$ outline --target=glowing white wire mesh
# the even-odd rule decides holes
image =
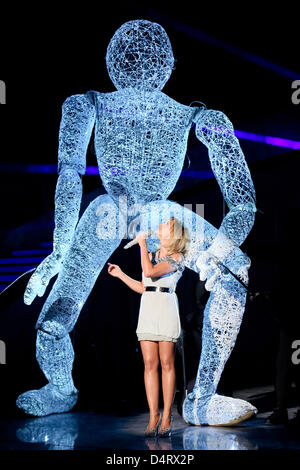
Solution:
[[[132,87],[136,89],[151,91],[155,89],[161,90],[169,78],[171,74],[174,64],[174,60],[172,48],[168,37],[164,29],[159,24],[144,20],[134,20],[124,24],[116,31],[109,44],[106,56],[107,69],[110,77],[117,89]]]
[[[202,349],[194,391],[187,396],[183,406],[183,416],[186,421],[195,424],[214,424],[235,419],[248,412],[257,410],[248,402],[216,395],[216,389],[225,364],[234,346],[243,316],[247,292],[234,277],[223,272],[214,261],[220,259],[247,284],[250,259],[238,248],[248,235],[254,223],[256,207],[254,187],[248,167],[231,123],[224,113],[203,107],[194,108],[180,104],[160,91],[170,76],[174,61],[169,39],[161,26],[144,20],[136,20],[124,24],[116,32],[109,45],[106,58],[109,74],[118,91],[108,93],[91,91],[85,95],[73,95],[64,101],[59,137],[58,169],[59,174],[55,196],[54,252],[38,266],[28,284],[24,297],[25,303],[30,304],[36,295],[43,295],[51,277],[58,276],[40,314],[38,321],[37,359],[50,384],[40,390],[26,392],[18,398],[17,405],[30,414],[43,415],[73,408],[77,391],[73,384],[71,374],[74,354],[68,334],[72,329],[85,302],[106,262],[119,245],[128,228],[133,239],[139,225],[141,230],[158,227],[149,226],[148,216],[151,211],[163,221],[175,214],[184,224],[189,219],[191,241],[184,265],[197,272],[211,293],[204,314]],[[207,146],[211,165],[229,210],[218,230],[199,215],[167,198],[176,185],[183,166],[189,132],[194,122],[199,140]],[[92,201],[78,223],[82,189],[80,174],[84,174],[86,167],[86,150],[95,125],[95,146],[101,179],[107,193]],[[124,205],[119,209],[119,196],[125,197]],[[112,218],[110,208],[116,209],[117,219]],[[131,216],[124,224],[125,208]],[[139,204],[137,213],[131,210]],[[57,393],[65,393],[64,399]]]

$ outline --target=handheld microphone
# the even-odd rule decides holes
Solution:
[[[133,246],[138,243],[137,238],[134,239],[126,244],[126,245],[122,248],[127,249]],[[145,232],[146,236],[147,237],[151,235],[153,231],[150,229]]]

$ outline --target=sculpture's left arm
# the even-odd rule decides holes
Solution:
[[[214,110],[200,109],[194,119],[196,126],[196,135],[198,139],[208,147],[210,161],[213,172],[217,180],[224,198],[227,204],[229,211],[224,218],[219,229],[218,233],[208,251],[216,256],[223,261],[235,246],[240,246],[247,237],[254,224],[256,208],[256,196],[254,186],[248,166],[238,140],[234,134],[234,129],[231,122],[223,112]]]

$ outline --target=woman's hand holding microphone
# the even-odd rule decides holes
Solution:
[[[149,235],[149,233],[145,232],[140,232],[136,237],[135,239],[140,246],[142,242],[143,244],[145,239],[146,241],[146,239]]]

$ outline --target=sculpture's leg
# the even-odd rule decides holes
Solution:
[[[197,425],[205,424],[214,425],[234,425],[252,416],[257,413],[257,409],[247,401],[217,394],[216,391],[222,372],[235,344],[244,313],[247,291],[231,274],[227,274],[216,286],[215,290],[211,292],[204,311],[202,338],[202,348],[196,380],[192,392],[187,395],[183,405],[183,417],[186,422]],[[227,260],[225,264],[234,272],[233,262],[237,268],[239,263],[243,263],[243,253],[235,259]]]
[[[183,404],[183,417],[186,422],[197,425],[205,424],[216,425],[232,425],[247,419],[257,412],[256,408],[247,401],[215,394],[225,364],[228,359],[235,344],[243,316],[247,293],[246,289],[229,273],[225,275],[216,282],[211,292],[204,311],[202,338],[202,348],[196,381],[192,393],[188,394]],[[165,221],[172,215],[178,218],[187,226],[190,232],[191,240],[188,254],[186,255],[185,266],[199,273],[196,263],[200,250],[206,250],[214,240],[218,230],[200,215],[172,201],[168,200],[148,204],[142,210],[140,215],[132,224],[139,223],[142,230],[146,230],[148,226],[148,220],[156,220],[156,225],[152,228],[156,229],[158,224]],[[250,267],[249,258],[237,246],[223,262],[233,273],[242,275],[242,279],[247,285],[248,279],[247,266]],[[159,241],[149,237],[146,243],[152,247]]]
[[[68,411],[73,408],[77,401],[78,391],[74,385],[72,377],[72,368],[74,357],[73,348],[69,333],[73,328],[84,304],[95,283],[98,276],[107,260],[119,245],[124,235],[114,228],[119,227],[119,220],[118,209],[108,195],[101,195],[91,202],[77,225],[73,240],[64,260],[62,268],[41,311],[36,326],[37,330],[36,357],[38,362],[48,381],[46,385],[38,390],[30,390],[20,395],[17,399],[17,406],[22,409],[28,414],[39,416]],[[114,220],[113,208],[116,212]],[[103,217],[107,210],[109,214]]]

